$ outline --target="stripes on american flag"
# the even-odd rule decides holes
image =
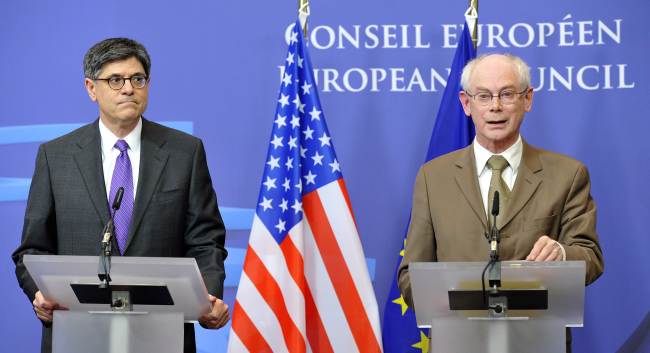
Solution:
[[[228,347],[228,352],[381,352],[381,335],[377,305],[347,192],[321,108],[309,56],[300,29],[301,22],[297,21],[291,33],[288,54],[285,62],[275,118],[259,198],[235,303]]]

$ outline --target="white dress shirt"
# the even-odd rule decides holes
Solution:
[[[488,217],[488,194],[492,175],[492,171],[487,165],[487,160],[495,154],[491,152],[482,146],[474,138],[473,146],[477,170],[478,179],[483,203],[486,214]],[[519,136],[516,142],[506,150],[499,154],[505,158],[509,164],[502,172],[502,177],[509,189],[512,190],[515,183],[522,157],[523,147],[521,136]]]
[[[101,150],[103,171],[107,197],[107,201],[110,197],[110,186],[115,165],[116,159],[120,153],[119,149],[113,147],[119,138],[112,133],[103,123],[99,118],[99,128],[101,140]],[[139,172],[142,122],[140,118],[137,125],[128,135],[123,138],[129,146],[127,151],[131,164],[133,176],[133,196],[135,200],[137,189]]]

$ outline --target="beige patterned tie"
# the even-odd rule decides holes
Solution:
[[[487,162],[488,167],[492,170],[492,174],[488,194],[488,223],[491,230],[492,226],[493,220],[492,212],[493,200],[495,191],[499,191],[499,214],[497,217],[497,226],[502,226],[500,221],[505,212],[508,201],[510,198],[510,190],[506,184],[502,177],[502,172],[509,164],[507,160],[503,156],[497,155],[492,155]]]

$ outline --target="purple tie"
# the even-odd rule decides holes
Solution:
[[[114,147],[121,151],[116,160],[110,187],[109,203],[109,207],[111,207],[116,194],[119,187],[124,187],[124,192],[120,208],[116,213],[114,218],[115,234],[117,241],[120,254],[123,254],[126,245],[133,208],[134,195],[132,169],[130,160],[127,151],[129,147],[125,140],[118,140]]]

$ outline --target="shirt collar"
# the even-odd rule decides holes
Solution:
[[[115,144],[119,138],[112,133],[103,123],[101,119],[99,119],[99,128],[101,140],[102,150],[108,152],[113,149]],[[142,119],[140,118],[135,128],[126,136],[122,139],[126,141],[129,146],[129,149],[133,152],[138,152],[141,144]]]
[[[523,147],[522,137],[519,134],[517,141],[507,149],[501,153],[497,154],[503,156],[508,162],[510,167],[514,171],[518,170],[518,168],[521,162]],[[481,175],[486,167],[488,159],[495,154],[491,152],[479,144],[475,138],[473,142],[473,146],[478,175]]]

